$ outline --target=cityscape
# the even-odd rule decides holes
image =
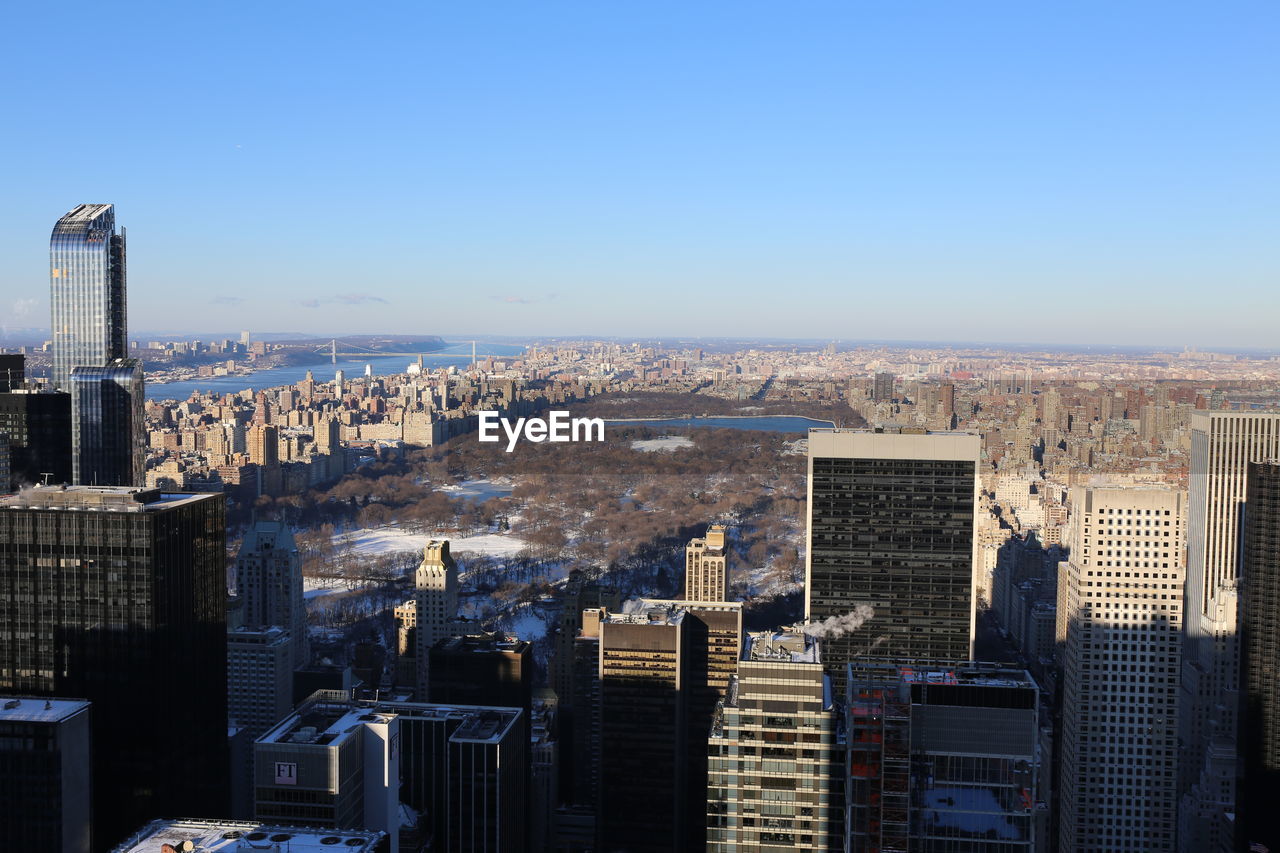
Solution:
[[[0,227],[0,853],[1148,853],[1280,853],[1280,353],[1274,244],[1280,11],[1245,1],[1225,13],[1163,6],[971,9],[840,4],[400,4],[140,9],[25,8],[16,13],[5,157],[12,195]]]

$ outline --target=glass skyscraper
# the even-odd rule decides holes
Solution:
[[[68,390],[72,368],[79,366],[98,367],[127,356],[125,230],[116,231],[114,208],[109,204],[82,204],[63,216],[54,226],[50,243],[51,324],[53,348],[52,387]]]
[[[73,414],[73,483],[83,485],[114,486],[143,486],[145,477],[145,439],[143,370],[136,359],[119,359],[100,367],[77,366],[72,369],[70,380]]]

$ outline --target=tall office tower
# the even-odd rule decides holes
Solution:
[[[245,628],[229,631],[227,637],[227,698],[229,723],[242,728],[249,743],[253,742],[289,713],[293,706],[292,700],[293,644],[287,631],[275,626],[260,630]],[[243,761],[231,771],[240,774],[242,784],[233,786],[233,790],[243,791],[244,801],[231,803],[231,817],[246,818],[252,816],[253,762],[252,750],[246,750]]]
[[[561,725],[565,723],[567,710],[571,718],[575,706],[574,693],[575,641],[583,627],[582,616],[584,609],[595,608],[618,609],[621,604],[621,597],[616,587],[597,579],[586,577],[582,571],[574,569],[560,592],[561,609],[553,641],[553,653],[548,669],[549,683],[557,695]]]
[[[726,529],[724,525],[710,525],[705,538],[692,538],[686,548],[685,586],[683,600],[688,601],[719,602],[725,601],[728,588]]]
[[[288,632],[291,649],[290,658],[293,669],[305,665],[310,661],[300,554],[290,529],[280,522],[257,521],[245,536],[236,559],[236,587],[243,604],[243,623],[254,630],[276,625]]]
[[[1183,492],[1158,488],[1074,488],[1071,495],[1073,521],[1069,562],[1060,563],[1057,616],[1063,670],[1060,779],[1060,849],[1089,853],[1174,850],[1176,841],[1179,684],[1181,667],[1184,524],[1185,506]]]
[[[833,629],[823,641],[824,659],[838,691],[843,692],[846,664],[855,659],[954,663],[971,659],[975,624],[976,509],[981,441],[978,435],[951,433],[902,434],[830,429],[809,432],[808,501],[808,551],[806,561],[806,618],[813,622],[827,622]],[[851,634],[844,618],[862,604],[871,605],[875,614]]]
[[[103,366],[76,366],[72,368],[69,383],[72,408],[72,481],[78,485],[127,486],[143,486],[145,479],[146,441],[143,369],[136,359],[120,359]]]
[[[711,853],[784,848],[815,850],[842,850],[844,750],[843,728],[815,638],[798,631],[769,631],[749,635],[744,643],[738,669],[722,707],[718,709],[707,741],[706,849]]]
[[[1036,800],[1042,756],[1039,734],[1039,691],[1029,673],[988,663],[925,671],[887,664],[850,667],[847,748],[847,852],[852,853],[899,850],[957,853],[1037,853],[1035,840],[1047,817],[1047,808]]]
[[[458,589],[457,566],[450,554],[448,540],[432,540],[425,547],[422,561],[415,573],[415,599],[417,606],[417,649],[418,673],[416,697],[422,700],[428,696],[428,670],[430,663],[430,650],[439,640],[452,635],[451,626],[456,618],[458,603]]]
[[[427,700],[435,704],[514,707],[523,710],[527,722],[532,712],[533,671],[532,644],[501,633],[490,633],[481,635],[445,637],[429,649],[429,679]]]
[[[11,465],[10,458],[11,454],[9,440],[6,433],[0,432],[0,495],[9,492],[11,488]]]
[[[236,853],[255,850],[273,851],[286,850],[290,853],[330,853],[335,850],[344,853],[388,853],[390,841],[386,833],[349,829],[337,834],[329,831],[304,829],[287,820],[277,824],[254,821],[220,820],[158,819],[146,825],[113,849],[110,853],[166,853],[170,851],[200,851],[204,853]]]
[[[25,356],[21,354],[6,354],[0,353],[0,393],[24,387],[25,383]]]
[[[569,802],[594,809],[598,799],[602,752],[600,737],[600,625],[609,613],[605,607],[584,609],[581,618],[582,626],[574,640],[572,682],[571,692],[574,711],[571,729],[569,735],[570,765],[573,769],[569,779]]]
[[[91,853],[90,704],[81,700],[0,696],[0,849],[11,851],[47,851],[51,853]]]
[[[1242,534],[1240,602],[1241,620],[1241,690],[1240,753],[1244,770],[1240,787],[1238,849],[1248,849],[1257,842],[1272,850],[1280,850],[1280,830],[1274,812],[1280,797],[1280,674],[1275,666],[1280,659],[1280,460],[1249,464]]]
[[[1187,853],[1222,847],[1229,817],[1235,812],[1236,752],[1239,673],[1237,590],[1238,531],[1248,463],[1280,457],[1280,413],[1197,411],[1192,413],[1187,539],[1187,574],[1184,605],[1186,639],[1182,668],[1183,705],[1181,719],[1183,751],[1179,769],[1180,811],[1179,848]]]
[[[879,372],[874,375],[871,399],[876,402],[888,402],[894,399],[894,374],[885,372]]]
[[[529,726],[523,714],[513,709],[486,709],[473,714],[452,732],[448,742],[449,758],[448,849],[466,853],[521,853],[531,847],[527,831],[529,804]],[[520,759],[501,772],[499,766],[504,757],[510,759],[515,741],[519,743]],[[522,763],[525,771],[523,779],[518,773]],[[508,755],[502,754],[505,744]]]
[[[7,392],[0,392],[0,431],[8,435],[10,448],[10,477],[15,487],[48,481],[54,484],[70,483],[72,476],[72,435],[70,394],[19,387]]]
[[[685,757],[685,688],[681,664],[685,612],[656,609],[650,612],[607,614],[599,626],[600,738],[602,746],[598,817],[599,845],[606,850],[627,850],[636,853],[683,850],[685,797],[680,770]]]
[[[119,359],[128,359],[127,337],[125,233],[123,228],[117,233],[113,206],[109,204],[82,204],[63,216],[54,226],[50,243],[51,322],[53,353],[51,384],[55,389],[68,390],[72,371],[76,367],[101,367]]]
[[[0,626],[0,690],[46,696],[81,696],[92,702],[94,814],[98,848],[160,814],[215,814],[224,811],[227,786],[225,511],[222,495],[162,494],[157,490],[81,487],[38,487],[0,500]]]

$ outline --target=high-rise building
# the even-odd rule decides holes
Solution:
[[[76,366],[72,368],[68,387],[71,394],[72,416],[72,477],[75,484],[97,486],[143,486],[145,478],[146,444],[144,386],[142,366],[136,359],[120,359],[103,366]]]
[[[0,432],[0,494],[8,493],[11,489],[11,464],[10,459],[11,455],[9,439],[6,433]]]
[[[123,228],[117,233],[113,206],[109,204],[81,204],[65,215],[55,224],[50,242],[51,325],[53,348],[52,387],[68,391],[72,370],[76,367],[100,367],[127,356],[126,266],[125,233]]]
[[[721,602],[726,600],[728,585],[726,530],[722,524],[710,525],[705,538],[692,538],[686,548],[685,587],[683,601]]]
[[[82,700],[0,696],[0,849],[11,851],[47,851],[51,853],[91,853],[90,704]]]
[[[1075,488],[1071,491],[1072,525],[1070,560],[1061,564],[1058,588],[1058,638],[1063,669],[1060,778],[1060,849],[1089,853],[1175,850],[1177,826],[1177,777],[1185,527],[1184,493],[1162,488]]]
[[[157,490],[81,487],[37,487],[0,500],[0,642],[0,691],[46,696],[81,696],[92,702],[94,814],[98,848],[160,814],[223,812],[227,787],[225,512],[222,495],[162,494]]]
[[[717,709],[707,742],[708,766],[705,825],[707,853],[771,849],[842,850],[844,750],[843,722],[823,669],[817,639],[798,631],[767,631],[748,635],[723,705]]]
[[[975,624],[976,511],[981,443],[978,435],[951,432],[910,434],[820,428],[809,432],[808,481],[808,549],[806,561],[806,618],[812,622],[825,622],[833,628],[824,639],[823,656],[839,692],[843,690],[845,665],[856,658],[868,661],[961,662],[971,658]],[[875,614],[851,634],[847,617],[861,605],[870,605]]]
[[[420,699],[428,696],[428,670],[430,663],[430,650],[439,640],[452,635],[451,627],[456,619],[458,604],[458,589],[457,566],[450,554],[448,540],[431,540],[424,549],[423,559],[415,573],[415,599],[418,611],[416,636],[417,640],[418,681],[416,695]]]
[[[532,713],[533,671],[532,644],[511,636],[498,633],[492,634],[447,637],[438,641],[429,651],[429,681],[426,700],[434,704],[513,707],[522,709],[526,722]]]
[[[1184,607],[1186,641],[1182,667],[1183,708],[1181,717],[1180,806],[1179,849],[1186,853],[1214,849],[1230,842],[1222,838],[1235,807],[1237,722],[1239,701],[1238,590],[1239,521],[1245,496],[1247,464],[1280,457],[1280,413],[1199,411],[1192,413],[1187,536],[1187,574]]]
[[[72,431],[70,394],[28,388],[16,388],[8,392],[0,392],[0,431],[8,436],[10,448],[10,478],[15,486],[43,483],[47,480],[53,484],[70,483],[72,478]]]
[[[871,399],[876,402],[891,402],[894,398],[894,374],[885,372],[879,372],[874,375]]]
[[[25,386],[25,356],[21,354],[8,354],[0,353],[0,393],[6,392]]]
[[[160,853],[194,851],[202,853],[236,853],[240,851],[263,850],[269,851],[286,850],[290,853],[389,853],[390,839],[386,833],[347,828],[339,833],[300,827],[293,822],[267,823],[255,821],[223,820],[158,819],[151,822],[112,849],[112,853]]]
[[[1250,844],[1260,844],[1271,850],[1280,850],[1280,829],[1273,809],[1280,800],[1280,671],[1276,670],[1280,655],[1280,461],[1250,463],[1247,470],[1247,487],[1242,534],[1240,600],[1241,622],[1241,689],[1240,752],[1244,769],[1240,786],[1238,849],[1251,849]]]
[[[273,626],[262,630],[241,628],[227,632],[227,695],[229,723],[243,729],[246,740],[251,744],[292,710],[293,643],[288,632],[278,627]],[[242,784],[232,788],[244,792],[244,801],[231,803],[231,816],[244,819],[252,815],[253,761],[252,750],[246,750],[242,763],[231,770],[240,775]]]
[[[1039,690],[1027,672],[989,664],[969,664],[961,667],[923,670],[901,666],[870,664],[850,668],[847,719],[847,852],[852,853],[899,850],[957,853],[1035,853],[1037,830],[1048,811],[1037,799],[1040,768],[1044,760],[1039,733]]]
[[[285,524],[271,521],[256,521],[245,536],[236,559],[236,587],[243,605],[243,622],[247,627],[260,630],[269,626],[280,626],[290,637],[290,656],[292,667],[297,668],[309,662],[309,657],[301,558],[291,531]]]

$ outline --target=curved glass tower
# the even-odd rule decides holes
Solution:
[[[53,349],[52,387],[68,391],[71,371],[76,366],[98,367],[127,356],[125,231],[116,232],[114,210],[111,204],[82,204],[63,216],[54,226],[50,243],[51,322]]]
[[[145,479],[145,447],[143,370],[136,359],[119,359],[101,367],[74,366],[69,381],[73,411],[73,483],[82,485],[143,487]]]

